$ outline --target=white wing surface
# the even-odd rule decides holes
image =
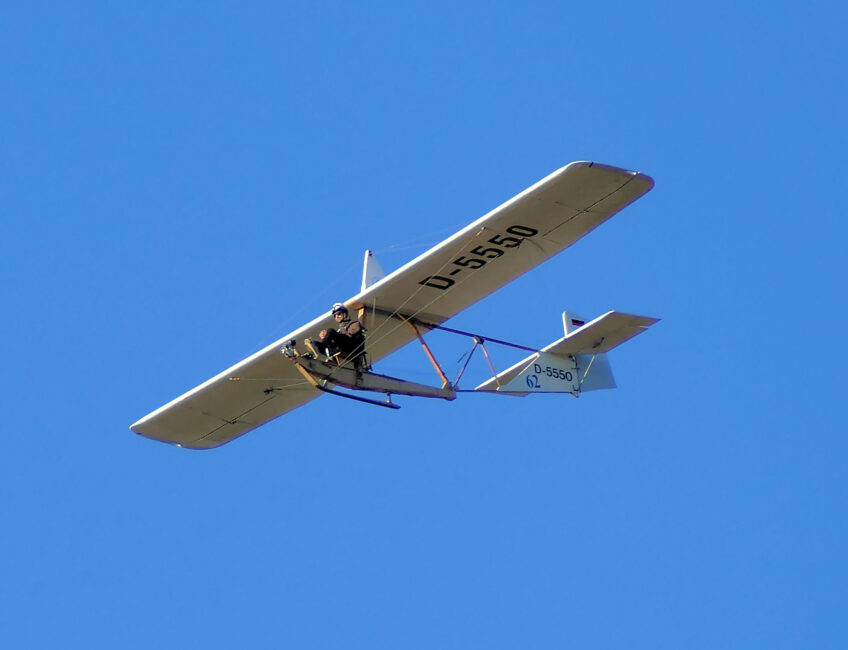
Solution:
[[[641,333],[648,327],[660,320],[656,318],[610,311],[577,329],[553,344],[544,348],[548,352],[559,355],[588,354],[602,354],[611,350]]]
[[[416,338],[413,330],[391,314],[400,314],[436,324],[441,323],[566,248],[653,187],[653,179],[643,174],[592,162],[574,162],[558,170],[404,266],[371,285],[346,302],[350,305],[361,303],[367,307],[367,350],[373,363]],[[132,424],[132,431],[151,438],[192,448],[217,447],[317,397],[320,393],[304,380],[278,350],[288,340],[315,337],[321,329],[334,325],[328,312]]]

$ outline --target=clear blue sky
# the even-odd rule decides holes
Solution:
[[[8,648],[843,648],[847,644],[845,346],[846,10],[843,3],[318,3],[5,3],[0,4],[0,271],[3,424],[0,428],[0,633]],[[610,355],[620,389],[583,396],[512,399],[468,395],[451,404],[406,400],[396,413],[326,396],[214,452],[180,450],[130,434],[128,424],[357,292],[362,251],[372,247],[388,270],[401,264],[570,160],[585,158],[639,170],[656,178],[656,189],[566,252],[458,317],[455,326],[540,346],[560,336],[563,308],[592,317],[614,308],[663,318],[660,324]],[[414,349],[388,361],[386,369],[428,379],[427,360]]]

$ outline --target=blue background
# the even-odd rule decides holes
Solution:
[[[0,628],[6,647],[613,648],[843,648],[846,642],[845,289],[846,10],[841,2],[711,3],[319,3],[3,3],[0,7],[0,266],[3,416],[0,431]],[[570,249],[452,320],[451,325],[538,347],[560,337],[563,308],[591,318],[611,309],[662,317],[662,322],[610,355],[620,388],[573,398],[464,396],[453,403],[407,399],[396,413],[326,396],[216,451],[192,453],[130,434],[128,424],[357,292],[363,250],[371,248],[390,271],[569,161],[582,158],[639,170],[657,179],[654,190]],[[435,382],[421,351],[410,347],[379,368]],[[467,343],[433,337],[434,349],[452,374]],[[515,360],[507,351],[491,349],[499,367]],[[486,366],[476,356],[471,372],[484,379]]]

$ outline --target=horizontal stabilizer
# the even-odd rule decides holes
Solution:
[[[611,311],[574,330],[558,341],[543,350],[557,355],[581,354],[594,354],[605,353],[641,333],[648,327],[656,323],[660,319]]]

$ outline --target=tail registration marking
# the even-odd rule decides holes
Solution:
[[[506,392],[554,392],[558,393],[567,392],[574,393],[579,392],[580,386],[578,366],[574,358],[541,352],[534,356],[523,370],[506,384],[499,387],[498,390]]]

